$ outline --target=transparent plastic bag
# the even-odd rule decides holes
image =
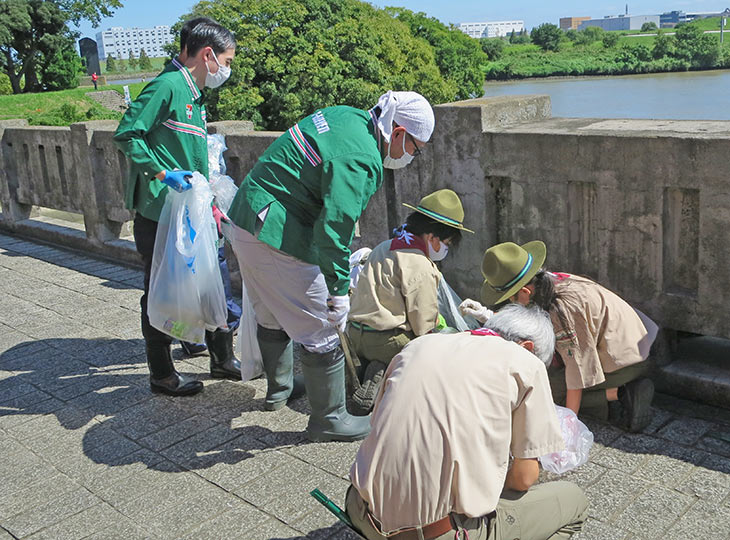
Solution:
[[[226,166],[223,154],[227,149],[225,142],[225,137],[221,134],[213,134],[207,136],[209,171],[209,175],[218,174],[226,175]]]
[[[159,220],[153,256],[148,303],[148,314],[151,326],[179,340],[197,343],[204,342],[205,332],[227,327],[227,315],[226,300],[218,262],[218,237],[216,223],[213,217],[211,206],[213,196],[207,179],[195,171],[191,180],[192,188],[181,193],[169,189]]]
[[[251,301],[248,295],[245,283],[242,278],[242,312],[238,332],[238,356],[240,359],[240,366],[242,381],[247,381],[255,378],[263,374],[263,360],[257,338],[257,326],[254,309]]]
[[[364,265],[369,255],[372,251],[372,248],[364,247],[352,253],[349,258],[350,278],[350,290],[354,290],[356,287]]]
[[[592,432],[581,422],[573,411],[567,408],[555,405],[556,411],[559,421],[562,435],[566,446],[563,451],[546,455],[539,458],[540,463],[544,469],[557,474],[563,474],[587,462],[594,439]]]
[[[210,178],[210,184],[214,199],[215,206],[227,217],[231,205],[238,189],[231,177],[221,174],[211,173]]]
[[[474,318],[470,316],[464,316],[460,313],[459,306],[463,301],[450,286],[442,276],[438,286],[438,304],[439,314],[443,316],[448,327],[461,331],[480,328],[481,324]]]

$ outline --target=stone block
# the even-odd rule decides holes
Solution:
[[[664,538],[664,533],[669,527],[671,523],[688,510],[694,502],[694,498],[679,493],[673,490],[660,487],[651,487],[636,498],[616,519],[625,524],[627,528],[632,532],[647,538]]]

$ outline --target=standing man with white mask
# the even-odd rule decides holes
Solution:
[[[349,249],[356,223],[372,196],[382,183],[383,167],[394,169],[407,166],[431,137],[435,122],[432,108],[424,97],[414,92],[389,91],[368,111],[342,106],[324,108],[299,122],[271,144],[244,180],[230,209],[229,216],[234,223],[232,244],[253,303],[258,325],[258,338],[268,382],[265,409],[277,410],[306,390],[312,410],[307,429],[308,438],[315,441],[341,440],[350,441],[364,438],[370,430],[369,417],[352,417],[345,408],[344,355],[339,343],[338,328],[343,330],[349,309]],[[301,358],[304,381],[294,380],[292,339],[303,346]]]
[[[157,224],[169,187],[181,192],[191,188],[188,179],[194,170],[208,177],[208,159],[206,114],[201,91],[204,87],[216,88],[228,79],[236,45],[233,33],[212,21],[199,23],[191,29],[186,42],[187,53],[182,62],[176,58],[154,79],[148,84],[126,112],[114,136],[114,140],[128,159],[129,169],[125,198],[126,208],[136,211],[134,233],[136,248],[142,257],[145,268],[144,293],[141,299],[142,330],[145,340],[151,390],[175,396],[192,395],[204,389],[201,382],[178,373],[173,364],[170,352],[172,338],[151,326],[147,313],[147,301]],[[211,353],[211,375],[218,378],[236,376],[238,363],[232,355],[232,333],[225,328],[206,333],[206,342]]]

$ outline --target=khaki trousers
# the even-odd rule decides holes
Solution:
[[[488,529],[484,518],[470,518],[454,513],[455,522],[468,533],[468,540],[556,540],[569,538],[575,533],[580,531],[587,517],[588,501],[581,489],[573,483],[562,481],[558,481],[535,485],[526,492],[504,491],[501,496],[496,509],[496,517],[490,521]],[[368,540],[383,540],[387,538],[373,527],[367,515],[367,505],[353,486],[347,492],[346,509],[353,523]],[[455,532],[451,531],[433,540],[455,540]],[[467,539],[466,534],[461,533],[459,540]]]
[[[407,332],[400,329],[396,329],[384,331],[375,331],[357,328],[352,324],[348,324],[347,333],[351,343],[358,357],[368,361],[377,361],[381,362],[387,366],[395,355],[396,355],[416,336],[411,332]]]
[[[617,388],[645,375],[649,369],[649,360],[630,365],[611,373],[606,373],[604,382],[583,390],[580,409],[580,415],[586,416],[605,421],[608,419],[608,403],[605,390],[609,388]],[[565,378],[565,367],[549,368],[548,373],[553,399],[556,404],[564,406],[567,393],[567,388]]]

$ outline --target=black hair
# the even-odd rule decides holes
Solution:
[[[534,291],[531,296],[531,301],[544,310],[549,312],[556,301],[557,297],[554,284],[554,278],[542,267],[528,284],[534,285]]]
[[[413,212],[406,218],[406,230],[411,233],[417,236],[430,233],[439,238],[442,242],[448,240],[450,241],[450,245],[454,247],[458,246],[462,237],[461,231],[458,229],[435,220],[419,212]]]
[[[188,38],[192,29],[196,26],[201,23],[210,23],[217,24],[213,19],[206,17],[197,17],[186,20],[182,27],[180,31],[180,50],[181,52],[185,50],[187,44]]]
[[[212,22],[201,22],[193,27],[190,31],[186,41],[187,53],[189,57],[195,56],[199,51],[206,47],[211,47],[216,55],[221,53],[236,46],[235,38],[232,32],[219,24]]]

